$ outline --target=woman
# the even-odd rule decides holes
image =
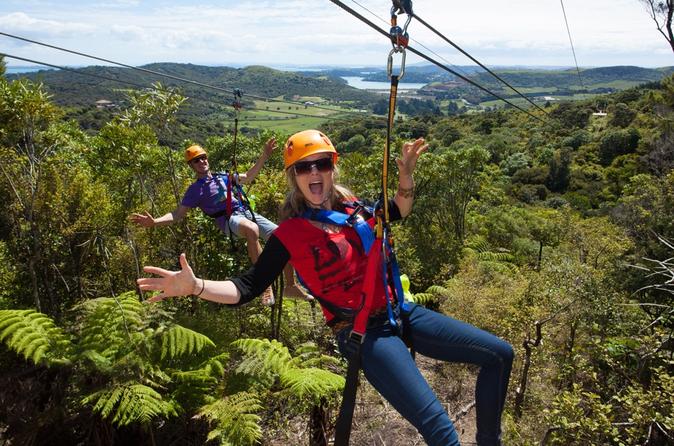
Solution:
[[[355,198],[349,191],[335,183],[337,152],[329,139],[317,130],[306,130],[290,137],[284,151],[285,168],[290,189],[282,210],[282,222],[270,238],[255,265],[242,276],[226,281],[212,281],[196,278],[187,262],[184,254],[180,256],[181,271],[173,272],[154,267],[145,267],[143,271],[161,276],[161,278],[142,278],[137,281],[142,290],[158,290],[162,292],[149,300],[158,301],[171,296],[193,295],[222,304],[237,305],[250,301],[269,285],[282,270],[286,262],[290,262],[322,306],[327,322],[336,334],[341,353],[345,355],[351,324],[349,317],[360,308],[367,258],[361,239],[354,228],[306,219],[306,210],[323,209],[351,213],[346,203]],[[475,364],[481,366],[476,387],[477,441],[479,445],[500,445],[500,423],[513,357],[512,346],[497,337],[470,325],[416,305],[400,314],[417,353],[445,361]],[[375,288],[375,299],[366,335],[361,346],[361,363],[365,377],[396,409],[417,428],[429,445],[459,445],[458,436],[445,410],[419,371],[405,344],[388,322],[382,273],[379,267]],[[398,190],[389,205],[390,220],[406,217],[411,211],[414,194],[413,174],[418,158],[428,147],[422,138],[403,144],[401,157],[397,161],[399,172]]]

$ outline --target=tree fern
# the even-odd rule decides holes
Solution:
[[[28,309],[29,310],[0,310],[0,341],[4,342],[9,348],[22,355],[27,359],[37,364],[43,362],[48,364],[69,363],[68,352],[72,346],[70,340],[61,329],[54,324],[53,320],[43,313]]]
[[[117,426],[124,426],[136,423],[145,425],[154,419],[160,417],[168,417],[177,415],[175,403],[171,401],[165,401],[159,393],[152,388],[136,382],[129,382],[97,392],[83,399],[82,404],[93,404],[93,411],[100,414],[102,418],[107,419]]]
[[[145,309],[133,292],[127,292],[115,298],[100,298],[87,301],[76,308],[83,310],[84,315],[80,337],[80,346],[82,350],[92,349],[99,351],[102,355],[110,358],[116,356],[119,349],[128,348],[132,333],[136,332],[145,325]],[[101,350],[101,346],[106,347]]]
[[[240,392],[218,400],[201,408],[198,417],[205,417],[215,428],[209,432],[208,440],[218,440],[221,446],[240,446],[257,444],[262,437],[262,431],[259,423],[261,418],[255,413],[263,408],[256,395],[245,392]]]
[[[484,267],[504,273],[517,272],[518,268],[515,263],[515,256],[508,251],[503,249],[494,249],[483,236],[473,236],[465,243],[465,250],[476,258]]]
[[[331,356],[321,354],[316,344],[312,342],[307,342],[301,345],[294,351],[295,355],[290,361],[289,365],[294,368],[323,367],[329,366],[334,367],[341,367],[342,363],[337,357]]]
[[[438,300],[437,296],[431,293],[416,293],[418,294],[414,294],[414,302],[421,305],[428,306],[429,304],[437,302]]]
[[[178,325],[174,325],[162,333],[161,340],[162,338],[161,357],[162,361],[165,357],[175,358],[182,355],[196,353],[200,352],[205,346],[215,347],[215,344],[206,336],[184,327]]]
[[[237,368],[237,373],[244,373],[262,376],[272,374],[280,375],[288,367],[292,358],[287,348],[282,344],[276,340],[260,339],[241,339],[232,343],[232,345],[242,351],[246,355]]]
[[[313,368],[291,368],[285,371],[280,377],[281,382],[284,387],[291,391],[294,396],[301,399],[309,398],[317,405],[322,398],[333,397],[344,388],[345,378],[342,376],[326,370],[312,367]]]

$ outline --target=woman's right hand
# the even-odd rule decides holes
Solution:
[[[137,279],[137,283],[141,291],[161,291],[158,295],[154,296],[147,301],[152,302],[157,302],[165,299],[169,297],[180,296],[185,296],[199,293],[203,282],[197,279],[187,261],[184,252],[180,257],[181,271],[170,271],[158,267],[146,266],[143,268],[144,272],[161,276],[160,278],[153,277]]]

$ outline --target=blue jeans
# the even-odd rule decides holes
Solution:
[[[477,380],[476,393],[477,443],[481,446],[500,445],[501,419],[514,353],[510,344],[487,332],[470,325],[414,304],[410,304],[410,312],[401,315],[409,321],[409,331],[415,351],[428,357],[450,362],[475,364],[481,367]],[[428,445],[459,445],[459,439],[452,422],[435,394],[419,371],[405,344],[388,323],[368,329],[361,348],[361,365],[365,376],[372,385],[397,411],[417,428]],[[344,355],[350,327],[337,334],[340,352]]]

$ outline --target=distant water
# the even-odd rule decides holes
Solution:
[[[364,81],[362,77],[346,76],[342,76],[342,80],[343,79],[347,81],[348,85],[360,89],[383,90],[390,90],[390,82]],[[398,88],[402,90],[419,89],[426,85],[425,83],[410,83],[400,82]]]
[[[52,68],[46,67],[36,67],[16,66],[12,66],[14,67],[8,66],[10,67],[6,67],[6,73],[9,74],[30,73],[35,72],[42,70],[52,70]]]

